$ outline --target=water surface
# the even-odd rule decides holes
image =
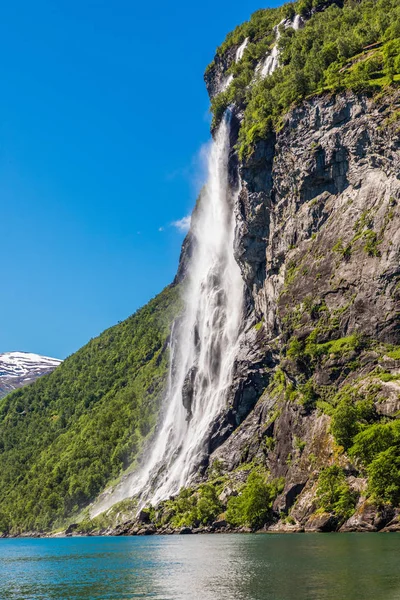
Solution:
[[[297,535],[218,535],[109,538],[24,539],[0,540],[0,600],[130,600],[136,598],[147,598],[161,600],[400,600],[400,534],[301,534]]]

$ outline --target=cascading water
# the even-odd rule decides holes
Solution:
[[[90,515],[95,516],[123,498],[137,496],[140,507],[148,503],[155,504],[177,493],[181,487],[188,484],[199,466],[208,454],[208,444],[212,425],[226,405],[227,393],[231,383],[234,361],[237,354],[242,317],[244,286],[239,267],[235,260],[233,250],[235,218],[234,205],[239,191],[231,188],[228,177],[231,120],[228,109],[208,153],[208,182],[201,196],[200,205],[192,222],[192,232],[194,247],[186,283],[184,315],[175,322],[172,333],[169,382],[160,426],[143,467],[136,473],[132,473],[113,493],[93,507]]]
[[[192,226],[194,249],[189,269],[185,300],[185,309],[183,317],[175,323],[171,346],[171,363],[164,418],[147,463],[130,490],[130,495],[140,494],[142,504],[149,501],[153,504],[178,492],[181,487],[187,484],[207,452],[207,445],[211,426],[225,405],[227,391],[231,383],[234,360],[237,353],[243,302],[243,281],[233,253],[234,229],[234,202],[238,192],[231,189],[228,180],[228,167],[230,128],[230,114],[228,111],[220,126],[208,156],[208,181]]]
[[[281,36],[280,27],[283,25],[285,29],[292,28],[297,31],[304,26],[304,21],[300,15],[296,14],[293,19],[284,19],[273,28],[276,41],[271,51],[267,56],[263,64],[260,64],[255,71],[263,78],[271,75],[276,70],[279,65],[279,53],[278,42]]]

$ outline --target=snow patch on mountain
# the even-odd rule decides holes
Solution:
[[[53,371],[62,361],[58,359],[27,352],[9,352],[5,353],[0,353],[0,397],[4,396],[8,393],[13,390],[31,383],[40,377]]]

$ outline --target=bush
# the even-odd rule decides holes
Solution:
[[[337,443],[347,449],[352,445],[354,436],[358,433],[359,429],[358,416],[358,412],[351,398],[346,396],[340,401],[333,414],[331,426],[331,431]]]
[[[300,404],[304,406],[307,411],[310,411],[315,408],[318,399],[318,395],[315,390],[312,379],[310,379],[304,384],[299,386],[299,391],[301,394]]]
[[[400,456],[398,447],[390,447],[375,458],[367,468],[368,476],[368,489],[370,494],[379,500],[397,505],[400,503]]]
[[[287,357],[290,358],[297,359],[301,359],[304,355],[304,343],[299,340],[295,337],[291,339],[287,352]]]
[[[222,505],[218,498],[217,489],[211,484],[205,484],[194,490],[183,488],[176,498],[166,503],[167,511],[169,515],[166,521],[176,528],[186,526],[190,527],[211,524],[222,511]]]
[[[345,474],[342,468],[337,465],[333,465],[323,469],[320,473],[316,492],[317,504],[319,509],[325,512],[331,512],[338,516],[340,519],[344,520],[350,517],[354,510],[357,498],[357,496],[350,488],[346,481]]]
[[[234,526],[239,526],[243,525],[255,528],[259,528],[267,522],[271,514],[272,505],[275,498],[282,488],[282,481],[268,482],[266,476],[254,470],[249,476],[247,481],[241,491],[240,495],[229,498],[226,514],[226,518],[227,522]]]
[[[364,430],[358,433],[354,439],[354,443],[349,452],[351,456],[359,457],[365,465],[369,465],[380,453],[386,451],[391,447],[400,443],[400,422],[396,421],[391,423],[378,423],[371,425]]]

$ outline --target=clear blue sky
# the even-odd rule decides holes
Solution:
[[[23,350],[64,358],[109,326],[129,316],[173,279],[184,234],[171,224],[191,212],[202,175],[198,151],[209,138],[208,102],[202,73],[226,33],[263,5],[257,0],[205,0],[201,2],[116,0],[13,1],[3,3],[0,13],[0,179],[2,266],[2,286],[0,318],[0,351]]]

